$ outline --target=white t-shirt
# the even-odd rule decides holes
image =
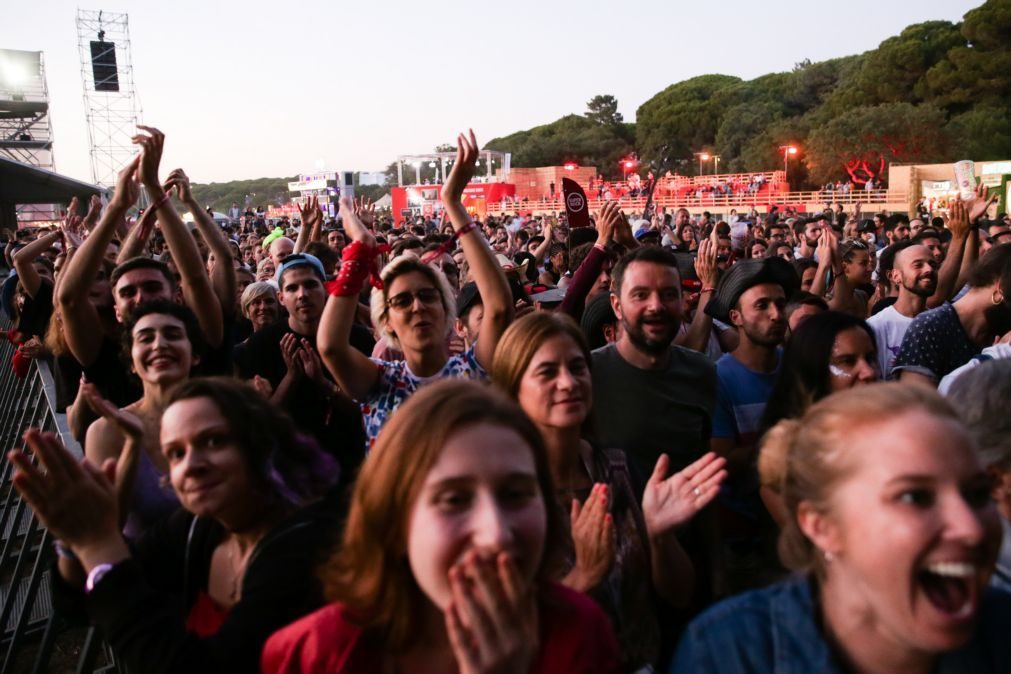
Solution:
[[[955,380],[987,360],[1003,359],[1011,358],[1011,344],[1000,343],[983,349],[980,355],[972,359],[962,366],[954,370],[944,377],[939,383],[938,390],[941,394],[947,396],[951,387]]]
[[[889,306],[866,320],[874,332],[878,355],[879,371],[882,381],[890,378],[891,369],[900,349],[905,333],[914,319],[901,314],[893,306]]]

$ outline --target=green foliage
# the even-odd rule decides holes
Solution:
[[[286,183],[297,180],[297,175],[289,178],[265,178],[233,181],[221,183],[193,184],[192,189],[195,198],[202,206],[210,206],[216,211],[226,213],[233,203],[244,209],[247,204],[253,207],[276,205],[286,202],[290,199]]]
[[[608,177],[620,176],[619,160],[634,151],[634,125],[622,123],[602,124],[583,116],[568,115],[552,123],[491,140],[487,145],[488,149],[512,153],[512,165],[519,167],[558,166],[570,161],[587,166],[596,166],[600,173]]]
[[[623,123],[623,116],[617,112],[618,103],[616,98],[611,95],[596,95],[587,104],[587,111],[584,116],[591,121],[598,124],[608,126],[615,126]]]
[[[967,13],[959,30],[964,41],[947,52],[946,58],[933,66],[927,74],[927,82],[933,101],[958,113],[978,104],[998,104],[1006,100],[1011,93],[1011,3],[1006,0],[990,0],[983,5]]]
[[[982,105],[952,117],[947,126],[947,132],[953,140],[954,147],[958,149],[959,157],[970,157],[975,160],[1001,160],[1011,157],[1011,111],[1006,107]]]
[[[702,148],[711,146],[715,141],[721,118],[727,102],[735,96],[730,91],[718,101],[716,94],[741,82],[739,78],[722,75],[705,75],[673,85],[644,103],[637,109],[636,140],[640,156],[648,161],[688,157]]]
[[[876,106],[854,107],[822,126],[812,131],[806,142],[806,160],[812,178],[817,184],[838,177],[838,167],[842,165],[855,182],[862,183],[871,177],[881,178],[889,162],[931,162],[945,160],[949,151],[949,140],[944,130],[945,114],[940,109],[926,104],[915,106],[909,103],[889,103]]]
[[[790,160],[790,182],[797,188],[810,188],[830,180],[880,177],[889,162],[1007,159],[1011,155],[1011,0],[990,0],[965,14],[962,22],[928,21],[910,26],[864,54],[818,62],[802,59],[790,72],[773,73],[748,81],[714,73],[673,84],[639,106],[635,124],[623,123],[614,95],[594,95],[583,115],[570,114],[553,122],[491,140],[486,148],[511,153],[514,167],[555,166],[570,161],[594,166],[610,179],[621,176],[620,160],[635,152],[644,164],[660,163],[683,174],[697,171],[696,152],[713,151],[721,155],[721,168],[731,171],[769,171],[783,168],[782,145],[796,145],[801,152]],[[283,194],[286,188],[244,186],[226,192],[231,183],[215,186],[213,205],[219,210],[255,191],[260,204],[262,193]],[[420,166],[422,179],[435,179],[435,168]],[[396,184],[396,165],[391,163],[386,172],[391,184]],[[404,166],[405,182],[414,182],[415,168]],[[440,146],[437,150],[453,151],[455,146]],[[197,190],[202,203],[212,201]]]

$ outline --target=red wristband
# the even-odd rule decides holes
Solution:
[[[702,293],[711,292],[715,292],[717,288],[713,287],[704,287],[698,292]]]
[[[150,208],[156,211],[161,207],[165,205],[171,198],[171,194],[169,191],[165,191],[161,197],[157,201],[152,204]]]

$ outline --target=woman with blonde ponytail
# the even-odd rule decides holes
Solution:
[[[1011,595],[986,587],[1000,543],[1000,527],[986,474],[975,455],[969,433],[948,403],[932,390],[887,383],[843,391],[817,402],[799,419],[780,422],[765,436],[759,466],[762,483],[780,493],[785,513],[779,543],[780,559],[795,575],[775,585],[729,599],[696,618],[684,634],[670,672],[839,672],[927,674],[933,672],[985,673],[1011,671],[1011,644],[1004,633],[1011,622]]]

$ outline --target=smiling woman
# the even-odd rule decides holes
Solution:
[[[125,458],[121,465],[129,467],[131,478],[120,494],[125,535],[136,537],[151,524],[179,507],[176,495],[162,483],[168,467],[158,448],[160,421],[171,392],[188,379],[193,368],[199,363],[203,342],[195,315],[186,306],[163,300],[154,300],[137,305],[123,329],[122,358],[128,362],[131,372],[139,378],[143,387],[143,395],[139,400],[118,410],[101,397],[96,387],[85,382],[82,387],[85,398],[100,418],[88,427],[84,445],[85,455],[97,467],[107,460]]]
[[[336,529],[336,507],[320,500],[336,480],[335,462],[295,430],[291,420],[250,387],[231,379],[194,379],[173,390],[161,423],[160,446],[173,488],[184,508],[151,526],[128,548],[119,531],[117,495],[123,480],[123,467],[112,460],[100,468],[87,461],[78,464],[54,436],[30,430],[25,439],[40,463],[37,468],[25,453],[13,452],[8,456],[18,469],[14,484],[47,528],[61,540],[59,572],[53,574],[54,596],[67,615],[79,615],[82,607],[101,630],[119,661],[132,671],[162,673],[257,672],[261,644],[274,631],[322,604],[322,592],[313,572]]]
[[[788,663],[793,671],[928,672],[982,673],[1011,671],[1011,650],[1005,632],[1011,618],[1011,596],[987,589],[1000,542],[1000,523],[989,492],[991,483],[975,455],[969,435],[953,409],[934,391],[893,383],[843,390],[812,406],[800,420],[784,420],[769,432],[762,450],[779,458],[763,461],[763,483],[778,483],[788,515],[780,538],[780,557],[798,575],[777,585],[728,600],[695,619],[683,638],[671,672],[766,672]]]

